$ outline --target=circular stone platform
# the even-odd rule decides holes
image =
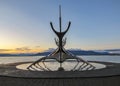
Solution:
[[[59,67],[59,66],[58,62],[46,62],[47,67],[52,70],[55,71],[57,71]],[[73,69],[76,64],[76,62],[71,62],[73,63],[69,62],[66,62],[62,64],[64,69],[67,71],[70,71],[72,67]],[[99,69],[106,68],[106,65],[100,63],[90,62],[88,63],[92,64],[95,68],[94,70]],[[33,63],[25,63],[23,64],[17,65],[16,67],[17,69],[28,70],[27,67]],[[37,71],[44,71],[35,67],[36,68],[30,70]],[[86,69],[82,70],[79,71],[85,71]],[[81,65],[82,65],[82,61],[81,63],[78,64]],[[38,63],[41,64],[43,63]]]
[[[85,77],[83,78],[88,77],[86,78],[90,77],[88,78],[95,77],[104,77],[113,76],[120,75],[120,64],[118,63],[101,62],[89,62],[92,63],[94,66],[95,64],[98,69],[94,70],[82,71],[32,71],[26,70],[26,67],[32,62],[22,62],[20,63],[16,63],[4,65],[0,65],[0,76],[8,76],[13,77],[32,78],[80,78]]]

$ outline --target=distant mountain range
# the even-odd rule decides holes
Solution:
[[[68,51],[75,55],[120,55],[120,49],[115,49],[101,50],[88,50],[74,49],[68,49]],[[0,54],[0,56],[43,56],[48,55],[56,49],[50,48],[50,49],[43,52],[37,53],[36,54],[30,53],[14,54]]]
[[[120,51],[120,49],[107,49],[104,51]]]
[[[73,49],[69,49],[68,51],[75,55],[120,55],[120,53],[111,53],[107,51],[99,50],[87,50]],[[53,50],[52,51],[48,50],[49,51],[41,52],[33,55],[37,56],[40,56],[49,55]]]

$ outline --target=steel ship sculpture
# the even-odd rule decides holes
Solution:
[[[38,70],[47,71],[54,71],[53,69],[49,68],[46,64],[47,62],[51,62],[52,64],[52,60],[53,60],[59,63],[59,66],[57,70],[55,71],[66,71],[66,70],[62,64],[67,61],[71,61],[71,60],[75,61],[76,65],[72,68],[71,69],[70,71],[74,71],[89,70],[94,70],[95,68],[94,66],[87,61],[80,57],[78,57],[74,55],[70,52],[65,49],[64,47],[66,43],[66,38],[64,38],[65,35],[68,31],[70,27],[71,23],[69,20],[69,22],[66,30],[64,31],[62,31],[62,23],[61,10],[61,6],[59,6],[59,30],[61,31],[56,31],[54,27],[52,22],[50,22],[50,25],[54,33],[56,34],[57,38],[55,38],[55,42],[57,46],[57,49],[47,56],[43,57],[38,60],[34,62],[26,68],[30,70],[40,71]],[[72,65],[72,62],[71,63]]]

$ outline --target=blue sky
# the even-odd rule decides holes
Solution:
[[[87,50],[94,49],[111,49],[120,48],[120,0],[0,0],[0,49],[13,49],[26,47],[27,48],[34,49],[38,48],[42,50],[44,50],[50,48],[56,48],[56,46],[54,42],[55,35],[52,31],[50,27],[49,22],[52,21],[57,31],[59,29],[58,26],[58,9],[60,3],[62,7],[62,18],[63,30],[65,30],[67,25],[68,21],[72,22],[70,29],[66,35],[64,36],[67,37],[67,43],[65,47],[68,48],[78,48]]]

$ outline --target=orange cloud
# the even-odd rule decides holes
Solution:
[[[32,48],[28,47],[24,47],[12,49],[0,49],[0,53],[35,53],[43,51],[45,49],[41,49],[40,46],[36,46]]]

